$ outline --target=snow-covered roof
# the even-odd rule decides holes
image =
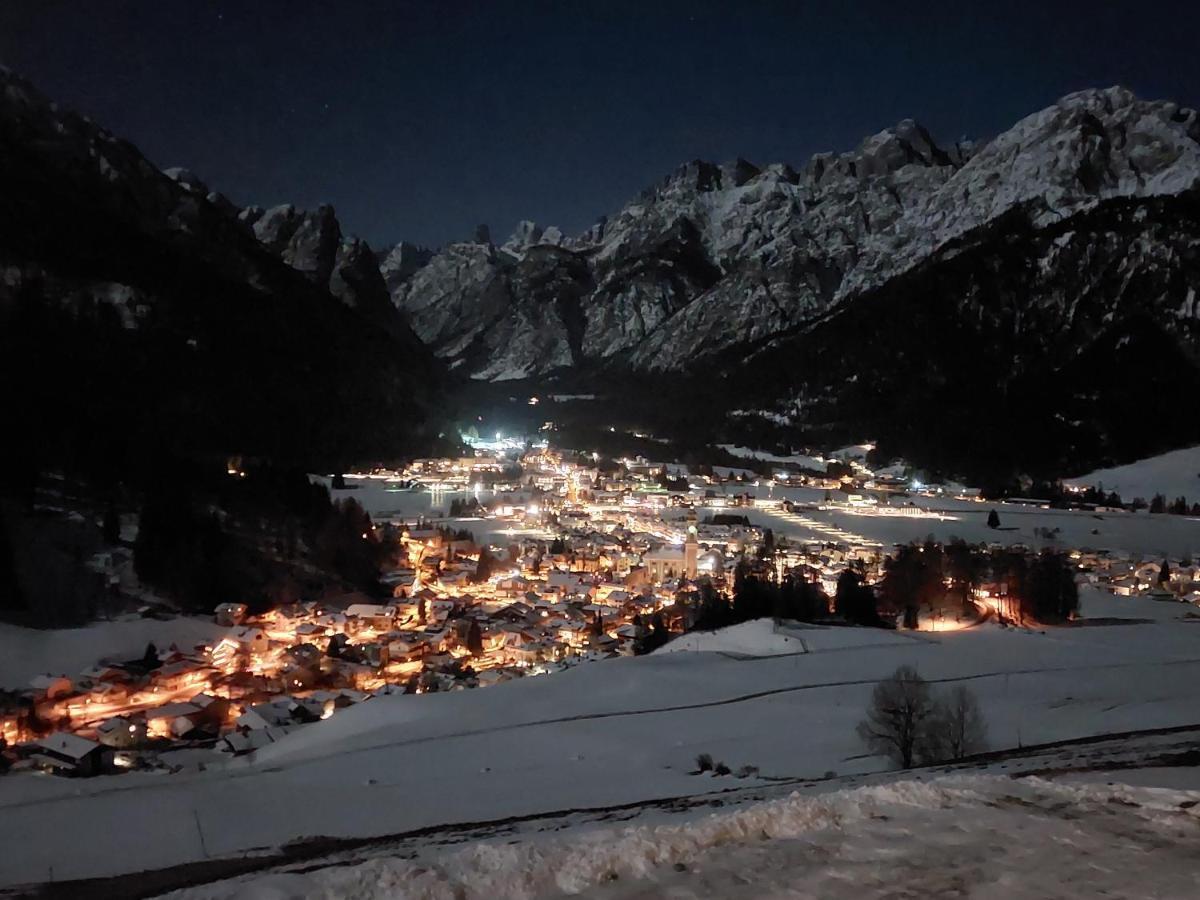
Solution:
[[[57,732],[37,741],[37,745],[59,756],[79,761],[93,751],[100,748],[100,744],[74,734],[63,732]]]

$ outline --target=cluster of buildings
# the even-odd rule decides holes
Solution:
[[[1070,554],[1077,561],[1084,581],[1119,596],[1137,596],[1166,601],[1179,601],[1200,604],[1200,567],[1189,557],[1178,559],[1157,558],[1147,559],[1129,553],[1083,549]]]
[[[78,774],[169,764],[182,749],[250,753],[289,732],[382,694],[461,690],[551,672],[586,661],[637,653],[649,634],[689,628],[701,582],[726,591],[743,559],[817,583],[832,598],[839,575],[851,565],[871,583],[881,577],[885,548],[835,529],[822,544],[776,543],[744,515],[746,505],[784,507],[782,515],[802,515],[781,501],[715,491],[722,474],[682,476],[645,460],[623,460],[618,470],[601,470],[595,458],[566,456],[538,446],[515,459],[500,453],[444,460],[417,460],[404,471],[373,475],[428,491],[474,495],[471,486],[491,486],[477,510],[485,536],[450,529],[445,519],[390,520],[383,529],[397,545],[394,567],[382,574],[383,591],[373,597],[356,593],[254,613],[235,600],[215,607],[219,637],[205,645],[148,652],[142,659],[101,664],[75,676],[47,675],[0,695],[0,758],[12,766]],[[1161,564],[1100,552],[1075,553],[1084,577],[1118,593],[1200,599],[1200,567],[1179,562],[1162,578]],[[854,485],[840,477],[823,486],[849,505],[861,499]]]
[[[487,517],[507,524],[505,539],[486,546],[472,535],[440,527],[438,521],[390,522],[401,562],[381,579],[391,597],[354,594],[251,614],[244,604],[224,601],[214,609],[221,636],[205,645],[149,652],[141,659],[105,663],[75,675],[42,675],[21,688],[0,694],[0,729],[7,765],[80,775],[157,764],[182,748],[214,748],[239,753],[255,750],[297,727],[320,720],[381,693],[456,690],[550,672],[582,661],[632,653],[652,627],[679,627],[679,601],[702,575],[721,580],[738,555],[757,546],[762,532],[735,518],[704,521],[656,485],[638,480],[635,503],[626,489],[542,449],[522,460],[522,481],[495,495]],[[513,463],[477,456],[462,460],[418,460],[408,477],[471,480],[511,473]]]

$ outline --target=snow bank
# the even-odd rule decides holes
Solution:
[[[174,900],[245,900],[321,898],[526,898],[581,894],[597,897],[696,896],[747,897],[791,895],[799,884],[807,896],[869,898],[974,894],[974,887],[996,896],[1195,896],[1194,858],[1200,847],[1199,793],[1114,786],[1056,784],[1036,779],[1017,781],[995,776],[970,776],[924,782],[908,781],[808,797],[798,795],[680,824],[595,831],[552,840],[486,842],[426,859],[380,858],[354,866],[325,868],[303,874],[273,874],[177,892]],[[1155,850],[1155,866],[1146,867],[1142,853]]]

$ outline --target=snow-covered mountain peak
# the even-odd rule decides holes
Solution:
[[[817,154],[799,171],[781,163],[761,167],[740,159],[722,165],[698,159],[685,163],[592,229],[571,240],[531,222],[523,222],[496,253],[455,246],[447,248],[392,296],[401,308],[419,315],[417,330],[440,353],[477,374],[549,371],[550,360],[627,357],[639,368],[686,368],[705,356],[794,329],[928,259],[931,254],[1013,210],[1024,211],[1032,227],[1043,227],[1110,199],[1180,193],[1200,185],[1200,148],[1196,113],[1172,103],[1142,101],[1126,88],[1113,87],[1070,94],[981,145],[964,138],[943,149],[917,120],[905,119],[866,138],[853,151]],[[511,282],[511,264],[526,264],[552,280],[568,269],[573,325],[554,321],[563,345],[539,359],[525,349],[512,350],[523,362],[475,358],[463,330],[476,309],[487,309],[485,318],[526,317],[521,281]],[[548,245],[576,254],[527,259],[530,248]],[[514,318],[511,343],[525,340]],[[541,313],[556,318],[560,308]]]

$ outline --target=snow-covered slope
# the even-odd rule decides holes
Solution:
[[[748,659],[715,653],[670,653],[584,665],[553,676],[523,679],[485,690],[376,698],[294,733],[259,752],[257,759],[210,763],[207,771],[78,780],[10,776],[0,781],[0,886],[46,880],[52,864],[55,879],[101,876],[240,854],[309,836],[368,837],[440,825],[617,805],[775,784],[768,778],[799,779],[878,773],[891,767],[884,759],[866,755],[854,731],[875,683],[901,664],[913,664],[936,685],[966,681],[981,700],[994,750],[1113,732],[1195,724],[1194,681],[1200,674],[1200,626],[1166,614],[1145,624],[1023,632],[990,626],[916,638],[891,635],[885,643]],[[760,777],[722,778],[691,774],[699,753],[708,753],[732,767],[758,766]],[[1124,597],[1129,619],[1149,619],[1144,610],[1186,612],[1190,607]],[[61,854],[64,839],[75,849]]]
[[[142,657],[149,642],[164,649],[173,644],[189,650],[196,644],[206,644],[220,636],[223,630],[209,619],[182,617],[160,620],[132,616],[116,621],[98,622],[83,628],[59,629],[32,629],[0,622],[0,688],[11,690],[23,689],[33,677],[43,674],[64,675],[73,678],[103,659],[125,661]]]
[[[1017,780],[995,775],[972,775],[850,789],[814,796],[800,795],[658,825],[639,825],[522,841],[488,842],[428,855],[419,860],[387,855],[355,866],[333,866],[306,873],[279,873],[177,892],[173,900],[256,900],[270,896],[295,900],[353,896],[362,900],[390,898],[519,898],[581,896],[596,898],[697,897],[746,898],[798,896],[871,900],[898,897],[1188,897],[1200,890],[1193,859],[1200,847],[1200,792],[1096,783],[1064,784],[1033,778]],[[1155,865],[1145,865],[1148,852],[1154,854]]]
[[[452,245],[434,258],[432,264],[392,290],[396,303],[414,315],[414,328],[438,353],[480,378],[519,377],[587,360],[628,358],[641,369],[680,370],[731,347],[764,340],[804,324],[920,263],[937,250],[1016,210],[1036,230],[1113,199],[1175,195],[1192,190],[1200,183],[1200,126],[1195,113],[1172,103],[1142,101],[1121,87],[1075,93],[1024,119],[980,148],[967,145],[941,149],[920,125],[908,120],[868,138],[852,153],[817,155],[800,172],[783,165],[689,163],[583,235],[565,240],[559,231],[525,223],[500,248],[484,243]],[[533,305],[543,316],[530,316],[531,295],[516,275],[523,263],[534,284],[571,272],[572,291]],[[472,344],[470,329],[503,329],[507,338],[484,347]],[[528,330],[550,325],[540,353],[530,353]]]
[[[761,657],[829,651],[846,651],[863,647],[888,645],[899,646],[914,639],[910,635],[878,629],[843,627],[829,627],[788,622],[777,624],[772,619],[758,619],[710,632],[698,631],[680,635],[655,652],[660,654],[683,652],[716,652],[738,657]]]
[[[1082,487],[1102,487],[1105,492],[1117,491],[1126,501],[1136,498],[1149,500],[1159,493],[1171,501],[1183,496],[1190,503],[1200,501],[1200,447],[1189,447],[1117,467],[1098,470],[1066,481],[1068,485]]]

